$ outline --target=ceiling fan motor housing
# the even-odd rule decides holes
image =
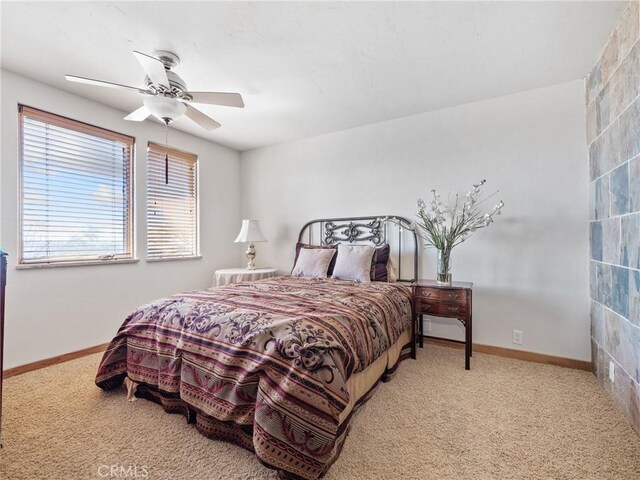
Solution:
[[[153,55],[163,63],[169,83],[170,90],[168,90],[164,87],[153,83],[153,82],[147,75],[145,78],[145,85],[151,90],[155,91],[168,97],[172,97],[183,98],[189,100],[188,95],[186,95],[187,89],[186,83],[184,81],[179,75],[172,70],[179,65],[180,59],[177,55],[171,52],[163,50],[156,50]]]
[[[158,85],[153,83],[151,79],[147,75],[145,78],[145,84],[147,88],[155,90],[162,93],[173,93],[177,96],[182,97],[187,90],[186,84],[182,78],[176,73],[171,70],[166,70],[167,77],[171,88],[169,92],[166,92],[166,89]]]

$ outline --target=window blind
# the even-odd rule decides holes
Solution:
[[[126,259],[133,258],[132,242],[132,179],[134,138],[21,105],[19,109],[20,141],[20,264],[48,264]]]
[[[197,194],[197,155],[188,153],[149,142],[148,149],[147,212],[147,236],[148,258],[153,259],[189,257],[198,255]],[[165,178],[165,156],[168,152],[168,174]]]

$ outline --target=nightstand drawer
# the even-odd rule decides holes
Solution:
[[[452,317],[456,318],[462,316],[466,316],[467,310],[466,302],[462,303],[453,303],[441,301],[441,302],[429,300],[424,301],[420,298],[416,305],[416,314],[423,314],[439,316]]]
[[[448,289],[438,288],[420,287],[416,287],[416,293],[415,295],[417,299],[421,299],[437,301],[456,302],[466,302],[466,291],[461,289]]]

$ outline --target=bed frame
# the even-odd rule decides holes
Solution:
[[[298,242],[305,242],[312,245],[330,246],[345,242],[352,244],[367,244],[378,246],[389,243],[391,247],[391,254],[396,264],[398,272],[398,282],[415,282],[418,278],[418,238],[408,219],[394,215],[384,215],[382,216],[331,218],[314,219],[308,222],[301,229],[298,238]],[[403,266],[405,271],[409,267],[413,274],[406,278],[402,278]],[[410,253],[412,262],[408,263],[402,253]],[[406,252],[407,243],[409,243],[408,248],[412,247],[412,251]]]
[[[382,216],[326,218],[312,220],[306,223],[301,229],[298,236],[298,242],[303,242],[313,245],[330,246],[345,242],[352,244],[366,244],[376,246],[381,246],[387,243],[391,246],[390,257],[395,261],[399,282],[414,283],[418,280],[418,237],[409,220],[403,217],[392,215]],[[411,341],[411,358],[416,360],[416,330],[417,318],[415,314],[415,306],[412,301]],[[406,278],[402,278],[402,272],[407,270],[407,266],[412,275]],[[406,254],[403,259],[403,253],[412,253],[408,262]]]

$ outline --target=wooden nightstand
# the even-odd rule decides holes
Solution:
[[[418,280],[413,286],[413,298],[414,318],[418,323],[418,341],[422,349],[424,335],[422,318],[424,314],[441,317],[456,318],[465,326],[465,369],[470,370],[470,358],[472,354],[472,290],[473,284],[469,282],[454,282],[450,285],[441,285],[433,280]]]

